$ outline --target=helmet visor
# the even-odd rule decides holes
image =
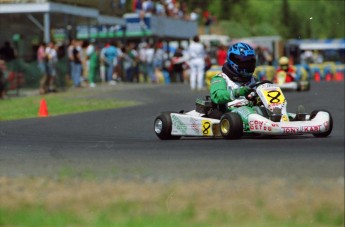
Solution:
[[[246,76],[250,74],[250,75],[254,72],[256,65],[256,59],[255,55],[251,55],[247,56],[241,55],[230,54],[230,60],[236,64],[237,66],[238,64],[238,72],[243,75],[247,75]]]

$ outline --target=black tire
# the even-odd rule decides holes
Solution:
[[[325,137],[329,136],[332,131],[333,127],[333,121],[332,116],[330,112],[326,110],[315,110],[311,112],[310,116],[310,120],[311,120],[316,116],[318,112],[323,111],[321,112],[326,112],[328,113],[330,118],[328,130],[326,132],[318,133],[314,133],[312,134],[316,137]]]
[[[154,130],[156,135],[162,140],[169,140],[178,139],[181,137],[179,136],[175,136],[171,135],[172,127],[172,123],[170,115],[171,112],[163,112],[157,117],[156,118],[154,122]]]
[[[300,82],[297,82],[297,91],[302,91],[302,86]]]
[[[309,91],[311,87],[311,83],[309,81],[308,84],[306,87],[305,91]]]
[[[306,85],[302,85],[303,82],[306,82],[304,81],[300,81],[296,83],[298,84],[297,92],[298,91],[309,91],[310,89],[310,83],[309,81]]]
[[[220,131],[223,138],[228,139],[239,139],[242,137],[243,133],[243,123],[241,117],[237,113],[233,113],[229,112],[231,113],[226,113],[221,117],[220,122]]]

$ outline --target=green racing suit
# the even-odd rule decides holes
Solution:
[[[245,84],[237,83],[229,79],[226,74],[220,73],[212,78],[210,88],[210,93],[211,99],[213,103],[222,105],[223,104],[227,105],[229,103],[238,99],[246,99],[242,96],[238,97],[238,94],[236,94],[236,90],[240,88],[241,86],[245,86]],[[247,105],[236,107],[231,106],[231,107],[227,106],[227,112],[236,112],[241,116],[242,120],[245,125],[245,130],[247,130],[248,124],[248,116],[255,112],[251,107],[251,102],[248,101]],[[256,81],[253,77],[248,84],[255,83]]]

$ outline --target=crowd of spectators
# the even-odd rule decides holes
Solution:
[[[146,13],[149,13],[161,16],[166,16],[174,18],[183,19],[190,20],[188,19],[195,20],[198,18],[195,11],[190,13],[188,11],[187,3],[182,1],[174,0],[134,0],[133,3],[132,8],[133,12],[139,13],[138,14],[143,18]]]
[[[168,49],[161,40],[153,43],[146,42],[136,43],[130,43],[124,46],[119,42],[97,43],[93,40],[89,41],[72,40],[67,48],[67,53],[70,81],[74,87],[88,87],[95,88],[97,83],[106,83],[110,85],[115,85],[120,82],[132,82],[137,83],[139,82],[154,83],[186,82],[186,71],[189,67],[187,49],[180,46],[173,52],[168,52]],[[58,47],[52,42],[48,45],[41,43],[37,51],[37,56],[38,68],[40,69],[42,76],[40,83],[40,93],[43,94],[56,91],[55,80],[56,82],[56,75],[57,51]]]
[[[84,87],[88,86],[94,88],[98,82],[106,83],[110,85],[115,85],[120,82],[133,82],[166,83],[174,82],[185,83],[190,83],[192,89],[202,89],[201,81],[209,63],[206,62],[207,54],[204,47],[201,58],[202,60],[202,70],[191,67],[193,59],[190,49],[195,44],[195,40],[190,46],[179,46],[172,51],[161,41],[153,42],[129,43],[123,44],[114,40],[106,43],[102,41],[96,43],[94,40],[77,40],[73,39],[68,45],[58,45],[54,42],[44,43],[40,43],[37,48],[36,54],[37,66],[41,76],[39,82],[39,94],[45,94],[51,92],[57,92],[59,86],[56,85],[59,77],[65,77],[58,70],[58,65],[61,59],[67,59],[68,63],[68,83],[75,87]],[[190,20],[198,20],[202,12],[198,9],[190,11],[187,6],[187,3],[180,0],[133,0],[133,12],[138,13],[144,26],[144,17],[147,13],[179,19]],[[15,58],[15,53],[9,42],[6,42],[0,50],[0,60],[2,60],[0,67],[0,91],[3,95],[6,89],[3,75],[5,70],[6,62],[11,61]],[[209,13],[201,15],[207,25],[212,24]],[[199,81],[199,85],[194,85],[195,81]],[[124,5],[126,1],[121,1]],[[190,78],[189,73],[192,73]]]
[[[167,84],[172,82],[183,83],[189,83],[192,89],[203,89],[204,74],[208,65],[205,59],[207,56],[204,45],[202,45],[197,37],[185,48],[180,45],[175,49],[168,48],[161,40],[153,43],[147,42],[123,44],[119,42],[97,43],[93,40],[89,41],[71,40],[70,44],[66,47],[66,55],[68,59],[69,76],[72,86],[77,88],[84,87],[96,88],[98,84],[104,84],[115,85],[120,82],[133,83],[153,83],[151,84],[163,83]],[[52,41],[47,45],[41,43],[37,51],[37,65],[41,72],[42,76],[40,82],[40,93],[57,92],[55,83],[57,75],[56,64],[58,61],[58,48]]]
[[[36,50],[37,72],[37,80],[39,84],[39,94],[45,94],[58,91],[62,86],[56,82],[63,80],[65,85],[77,88],[87,87],[94,88],[101,84],[115,85],[122,82],[129,83],[150,83],[154,84],[163,83],[181,83],[190,84],[191,90],[204,90],[203,86],[204,74],[211,64],[208,58],[208,54],[205,47],[200,41],[198,37],[194,37],[188,45],[180,45],[175,48],[160,40],[153,42],[149,42],[143,41],[139,43],[134,42],[123,44],[122,42],[113,40],[103,43],[92,40],[71,40],[69,44],[65,46],[57,45],[53,42],[46,44],[41,42]],[[5,95],[5,84],[3,72],[6,70],[6,61],[1,60],[0,65],[0,79],[1,96]],[[60,72],[58,66],[64,63],[63,68],[68,70],[68,77]],[[224,61],[224,57],[220,53],[219,61]],[[13,57],[13,47],[9,55]],[[225,51],[224,48],[219,52]]]

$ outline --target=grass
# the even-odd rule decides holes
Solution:
[[[162,182],[128,181],[123,180],[97,179],[66,177],[53,179],[40,177],[26,178],[13,178],[1,177],[0,182],[0,226],[81,226],[162,227],[172,227],[179,226],[183,227],[236,226],[284,226],[288,227],[337,226],[344,226],[344,182],[337,180],[306,180],[298,182],[278,178],[270,180],[242,178],[229,180],[206,179],[202,180]]]
[[[55,116],[65,114],[77,113],[90,111],[110,109],[132,106],[138,104],[137,102],[120,101],[113,98],[101,98],[100,95],[107,95],[111,94],[112,90],[106,90],[100,91],[95,89],[93,90],[88,89],[82,90],[74,89],[76,90],[41,96],[37,95],[22,97],[14,97],[4,100],[0,100],[0,120],[13,120],[38,117],[41,100],[45,99],[47,105],[49,116]]]

